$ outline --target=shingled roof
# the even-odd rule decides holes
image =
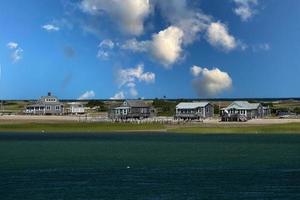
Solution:
[[[200,107],[204,107],[208,105],[210,103],[208,102],[183,102],[179,103],[176,107],[176,109],[195,109]]]
[[[223,110],[235,109],[240,110],[240,109],[247,110],[253,110],[258,109],[258,108],[260,104],[258,103],[250,103],[246,101],[235,101],[232,103],[227,107],[222,109]]]
[[[143,100],[126,100],[124,103],[126,102],[128,107],[150,107],[150,106],[146,104]]]

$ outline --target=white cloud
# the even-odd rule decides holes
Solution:
[[[99,45],[100,49],[101,48],[113,49],[114,47],[114,42],[113,41],[109,39],[104,39],[106,40],[101,41]]]
[[[110,56],[110,53],[106,51],[100,50],[98,50],[96,57],[102,60],[108,60]]]
[[[173,64],[180,59],[182,51],[183,39],[184,33],[179,27],[171,26],[166,29],[159,32],[160,33],[153,34],[152,40],[144,41],[137,41],[136,39],[132,39],[125,42],[120,48],[125,49],[135,52],[148,52],[151,56],[157,60],[167,68],[170,68],[172,64]]]
[[[235,49],[237,46],[237,42],[235,38],[231,35],[229,34],[228,29],[226,25],[220,22],[215,22],[211,23],[207,31],[207,39],[209,43],[213,46],[218,47],[224,50],[229,51]]]
[[[91,91],[87,91],[81,95],[78,99],[78,100],[82,100],[94,98],[96,94],[95,93],[92,89]]]
[[[174,63],[180,58],[182,50],[182,45],[184,33],[183,32],[180,28],[173,26],[171,26],[166,29],[162,31],[161,31],[157,34],[153,35],[153,38],[151,48],[152,55],[167,67]]]
[[[9,42],[7,45],[8,48],[12,50],[12,51],[11,55],[10,55],[13,62],[13,63],[17,63],[19,61],[23,58],[23,49],[19,47],[18,43],[14,42]]]
[[[195,78],[193,81],[193,86],[199,96],[206,97],[212,97],[217,95],[224,91],[229,90],[232,86],[232,80],[228,73],[224,72],[223,72],[217,68],[210,70],[206,68],[202,68],[197,66],[193,66],[191,69],[192,73]]]
[[[125,41],[125,43],[121,45],[121,49],[128,50],[130,50],[134,52],[146,52],[148,51],[150,42],[148,41],[138,41],[135,39],[132,39]]]
[[[122,88],[128,90],[131,97],[136,98],[138,95],[139,94],[137,89],[136,87],[138,82],[150,83],[154,83],[155,81],[155,74],[151,72],[144,72],[144,66],[141,64],[134,68],[120,69],[117,72],[117,82],[119,86],[119,88]],[[123,91],[123,97],[125,96]]]
[[[94,15],[108,14],[120,28],[120,29],[126,33],[134,35],[141,35],[144,31],[144,21],[148,16],[151,12],[150,0],[83,0],[81,3],[81,9],[85,12]]]
[[[15,63],[22,59],[23,57],[23,49],[19,48],[17,48],[11,55],[11,57],[14,63]]]
[[[141,64],[134,68],[122,69],[118,70],[117,75],[117,81],[120,87],[121,87],[129,83],[135,83],[136,81],[148,83],[154,83],[155,81],[155,74],[151,72],[144,72],[144,66]]]
[[[203,13],[202,11],[194,9],[190,3],[186,0],[171,0],[165,1],[157,0],[156,3],[161,12],[161,15],[170,23],[174,26],[178,27],[184,32],[183,43],[188,44],[192,43],[199,38],[199,33],[200,33],[206,30],[208,26],[211,22],[211,17]]]
[[[18,44],[14,42],[9,42],[7,45],[8,48],[11,49],[16,49],[18,46]]]
[[[190,70],[193,76],[195,77],[199,76],[202,71],[202,68],[194,65],[194,66],[190,68]]]
[[[236,6],[235,10],[234,8],[234,13],[240,17],[242,21],[246,21],[250,19],[256,13],[255,6],[257,6],[258,2],[258,0],[232,0],[235,2]]]
[[[99,49],[97,53],[96,57],[103,60],[108,60],[112,53],[112,49],[113,49],[115,45],[113,41],[109,39],[104,39],[106,40],[101,41],[99,45],[98,44]]]
[[[124,42],[121,41],[121,45],[117,45],[120,49],[129,50],[135,53],[146,53],[161,64],[166,68],[170,68],[177,62],[183,58],[182,54],[185,47],[199,40],[201,36],[205,36],[213,46],[220,47],[227,51],[235,48],[239,44],[234,37],[230,35],[227,26],[219,22],[211,23],[215,20],[210,16],[202,12],[198,7],[199,2],[191,2],[188,0],[170,0],[166,1],[158,0],[82,0],[80,4],[80,8],[84,12],[97,17],[107,15],[113,20],[112,27],[115,24],[125,32],[133,35],[138,36],[144,33],[144,23],[146,19],[151,13],[158,12],[169,26],[156,33],[153,34],[151,39],[145,40],[130,39]],[[102,50],[100,45],[100,49],[96,57],[103,59],[110,57],[110,52],[106,50]],[[100,27],[94,24],[98,32]],[[111,43],[103,43],[107,46],[114,43]]]
[[[116,100],[125,99],[125,96],[123,91],[121,91],[117,93],[112,97],[109,99]]]
[[[59,27],[52,24],[46,24],[42,26],[43,29],[49,32],[53,32],[58,31],[61,29]]]

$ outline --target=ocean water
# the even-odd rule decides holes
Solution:
[[[145,200],[184,199],[278,199],[300,199],[300,135],[288,135],[284,134],[252,135],[239,134],[231,135],[207,135],[151,133],[144,133],[74,134],[0,133],[0,200],[18,199],[27,200],[60,199],[84,200],[113,199],[141,199]]]

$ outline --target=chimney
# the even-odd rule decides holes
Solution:
[[[48,92],[48,96],[51,96],[51,92]]]

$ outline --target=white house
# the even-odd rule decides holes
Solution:
[[[67,109],[69,114],[77,115],[80,114],[84,114],[85,112],[85,106],[84,108],[85,103],[79,102],[71,102],[69,103],[68,104],[68,109]]]

